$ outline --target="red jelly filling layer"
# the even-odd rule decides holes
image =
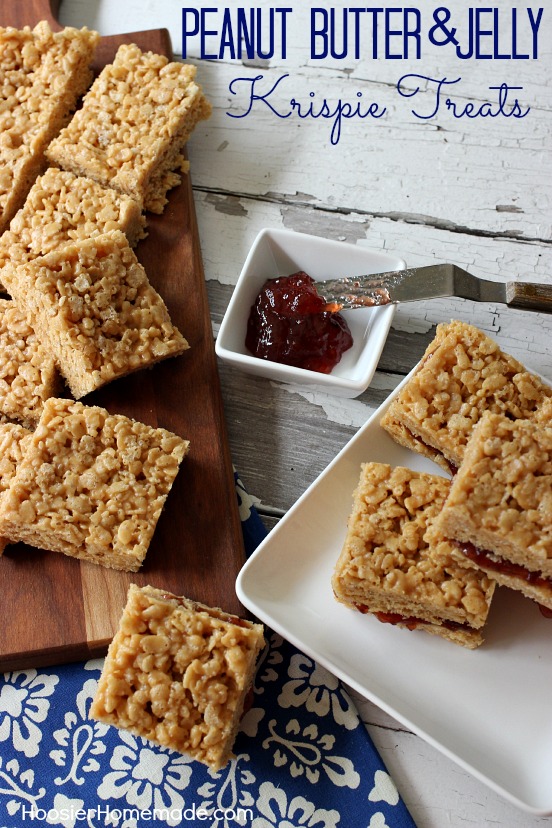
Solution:
[[[421,624],[428,624],[432,623],[413,616],[404,616],[398,613],[384,612],[373,612],[380,622],[387,623],[395,625],[402,624],[410,630],[414,630]],[[470,630],[470,625],[443,619],[438,624],[451,631],[463,629]],[[361,604],[355,604],[356,609],[362,613],[371,613],[370,609],[365,605]]]
[[[552,590],[552,580],[543,576],[541,572],[531,571],[520,565],[503,559],[497,560],[492,557],[492,553],[485,550],[480,549],[470,542],[452,541],[460,550],[465,556],[482,568],[521,579],[532,585]]]
[[[250,312],[245,343],[249,351],[256,357],[323,373],[330,373],[353,343],[352,335],[346,321],[340,314],[324,311],[325,302],[316,292],[314,280],[302,271],[289,276],[268,280],[261,290]]]
[[[531,571],[520,565],[503,560],[497,561],[490,557],[491,554],[474,546],[471,542],[466,542],[452,541],[460,550],[463,554],[479,566],[492,571],[509,575],[520,578],[530,584],[552,590],[552,580],[545,577],[541,573]],[[544,605],[538,604],[541,614],[547,618],[552,618],[552,609],[542,606]]]

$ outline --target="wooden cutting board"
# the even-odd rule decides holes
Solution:
[[[135,250],[150,279],[167,304],[172,318],[192,347],[185,354],[115,382],[83,400],[149,424],[164,427],[190,440],[191,446],[170,493],[141,572],[123,573],[21,545],[9,547],[0,559],[0,671],[86,659],[103,654],[117,627],[129,583],[150,584],[241,615],[244,611],[235,594],[234,581],[245,556],[228,444],[190,178],[185,176],[182,184],[172,191],[163,216],[148,215],[148,236]],[[28,26],[46,18],[54,29],[61,28],[54,18],[58,7],[45,0],[0,0],[0,25]],[[105,37],[101,40],[96,70],[112,60],[120,43],[133,42],[143,48],[172,57],[169,32],[163,29]]]

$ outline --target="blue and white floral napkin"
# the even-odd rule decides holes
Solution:
[[[87,714],[101,670],[102,660],[39,670],[30,669],[6,674],[0,680],[0,828],[29,828],[33,826],[142,828],[146,826],[208,825],[214,828],[336,828],[416,828],[414,823],[343,686],[337,679],[274,633],[267,630],[268,646],[258,669],[252,707],[245,716],[235,746],[236,758],[224,769],[215,773],[179,754],[89,719]],[[239,480],[237,488],[247,552],[252,552],[266,532]]]

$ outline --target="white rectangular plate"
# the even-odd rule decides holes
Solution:
[[[546,619],[535,604],[509,589],[497,589],[484,634],[486,643],[473,652],[422,631],[406,631],[346,608],[333,598],[330,579],[343,542],[361,462],[378,461],[443,475],[442,471],[430,461],[394,443],[378,422],[408,376],[294,505],[247,562],[238,576],[237,591],[241,602],[270,627],[518,807],[536,815],[552,815],[552,619]]]

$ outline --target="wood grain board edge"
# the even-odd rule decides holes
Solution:
[[[105,568],[93,564],[81,563],[80,572],[83,601],[84,622],[88,646],[101,647],[107,640],[111,638],[117,629],[122,612],[126,603],[127,591],[132,579],[131,573],[127,573],[116,579],[111,578]]]

